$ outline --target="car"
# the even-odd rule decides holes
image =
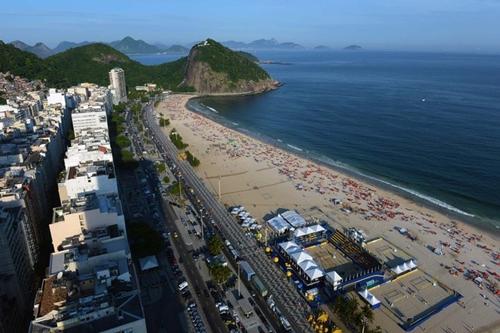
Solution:
[[[184,282],[183,280],[180,284],[179,282],[178,289],[180,291],[182,291],[188,287],[188,282],[184,280]]]

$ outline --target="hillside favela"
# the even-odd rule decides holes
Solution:
[[[143,333],[284,333],[500,333],[500,2],[469,0],[439,1],[266,1],[88,1],[82,6],[70,6],[64,1],[37,2],[5,0],[0,11],[0,333]]]

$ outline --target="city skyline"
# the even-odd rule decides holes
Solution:
[[[152,43],[187,44],[210,37],[220,41],[234,40],[246,42],[262,38],[275,38],[282,42],[295,42],[311,48],[322,43],[335,49],[351,44],[358,44],[368,49],[440,51],[500,52],[499,38],[500,24],[497,19],[500,15],[500,2],[492,0],[429,1],[409,2],[398,2],[380,1],[375,4],[363,0],[355,3],[318,1],[308,7],[296,1],[288,2],[279,1],[271,3],[256,1],[250,4],[219,1],[208,4],[200,2],[192,3],[149,1],[145,4],[131,0],[121,4],[115,1],[100,3],[91,0],[86,7],[80,10],[65,10],[60,1],[40,4],[32,1],[21,1],[4,5],[0,26],[4,32],[0,37],[5,41],[21,40],[27,43],[43,42],[53,48],[58,42],[66,40],[74,42],[87,41],[109,42],[120,39],[128,35]]]

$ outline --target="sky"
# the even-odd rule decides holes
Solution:
[[[59,41],[110,41],[129,36],[149,42],[175,43],[186,44],[210,37],[220,41],[233,40],[248,42],[260,38],[275,38],[281,42],[293,41],[309,47],[321,44],[337,49],[355,43],[368,49],[442,51],[500,52],[500,0],[313,0],[307,1],[285,0],[255,0],[249,1],[229,0],[86,0],[82,2],[4,0],[0,10],[0,39],[6,41],[21,40],[30,44],[41,41],[53,48]]]

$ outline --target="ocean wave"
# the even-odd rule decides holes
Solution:
[[[396,184],[390,182],[365,173],[356,168],[355,168],[350,165],[313,152],[306,152],[301,148],[290,144],[286,144],[286,147],[298,152],[304,157],[313,159],[328,165],[339,168],[351,173],[373,181],[376,183],[380,183],[411,195],[434,205],[458,214],[473,218],[475,215],[471,214],[438,199],[421,193],[415,190]],[[266,143],[268,143],[283,147],[285,146],[281,139],[272,139],[261,133],[256,132],[241,128],[238,130],[245,132],[251,136]],[[201,111],[212,108],[201,103],[198,104],[202,106],[202,110],[195,108],[197,111]],[[238,124],[234,122],[230,122],[234,125]],[[220,121],[225,119],[219,119]]]
[[[302,152],[304,150],[296,146],[289,144],[287,144],[288,147],[295,150]]]
[[[218,113],[219,113],[217,110],[209,106],[206,106],[206,108],[207,108],[213,112]]]
[[[317,159],[327,164],[341,168],[358,175],[371,180],[378,183],[381,183],[412,195],[428,202],[432,204],[453,212],[466,216],[471,217],[475,217],[475,215],[471,214],[449,204],[438,199],[421,193],[415,190],[407,188],[397,184],[392,183],[386,180],[375,177],[362,172],[359,170],[347,164],[341,162],[335,161],[325,156],[321,156]]]

